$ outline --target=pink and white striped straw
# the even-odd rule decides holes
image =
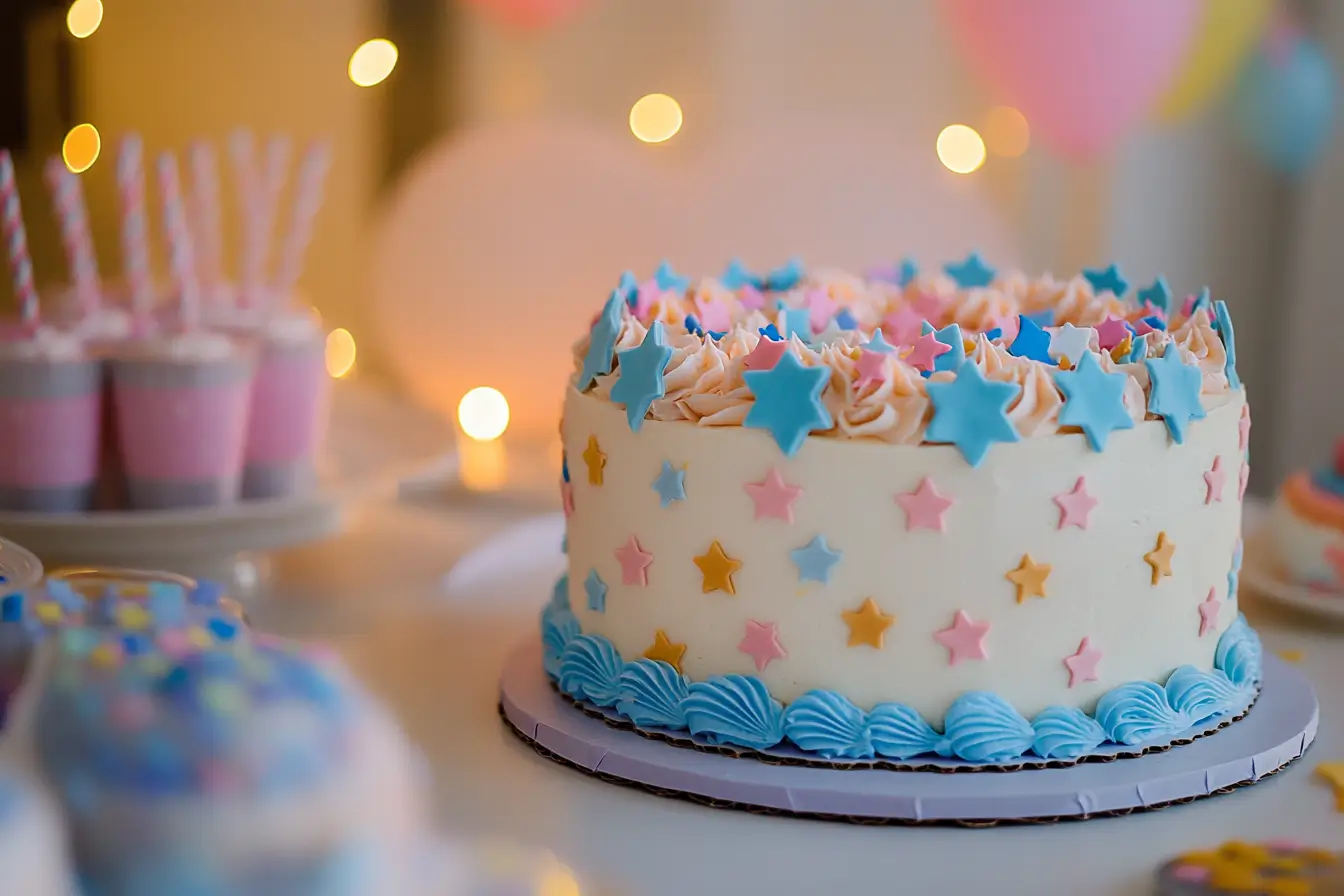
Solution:
[[[139,135],[127,135],[121,141],[117,161],[117,173],[118,194],[121,217],[121,239],[124,273],[129,291],[133,316],[142,323],[147,322],[152,312],[154,298],[148,242],[143,154],[143,143]]]
[[[257,215],[258,204],[256,198],[259,192],[262,178],[257,166],[254,134],[246,130],[238,130],[229,137],[229,148],[237,193],[237,200],[242,227],[239,256],[240,270],[240,287],[238,291],[238,305],[245,306],[251,304],[255,284],[249,282],[254,276],[257,234],[259,229]]]
[[[52,156],[44,166],[44,175],[51,193],[62,239],[71,273],[74,291],[81,318],[97,310],[100,303],[100,288],[96,258],[89,228],[87,211],[79,176],[71,172],[59,156]]]
[[[264,301],[267,268],[281,193],[283,189],[290,156],[290,142],[286,137],[276,135],[267,140],[262,169],[253,194],[248,237],[246,242],[242,268],[244,291],[251,301],[258,303]]]
[[[158,157],[157,172],[163,211],[165,235],[169,250],[169,266],[179,295],[180,325],[183,330],[193,330],[198,327],[200,315],[199,286],[196,277],[191,240],[181,196],[179,172],[176,157],[170,152],[164,152]]]
[[[312,144],[307,150],[301,163],[291,213],[289,227],[282,244],[273,294],[285,302],[290,298],[302,272],[304,256],[311,241],[314,221],[323,201],[325,182],[331,161],[331,146],[327,141]]]
[[[0,149],[0,227],[3,231],[15,297],[18,303],[21,320],[27,330],[35,331],[40,324],[39,298],[34,282],[33,271],[11,153],[5,149]]]
[[[218,287],[224,279],[218,168],[214,147],[206,141],[195,141],[188,147],[188,161],[191,173],[191,188],[189,203],[193,242],[196,253],[198,270],[202,281],[210,289]]]

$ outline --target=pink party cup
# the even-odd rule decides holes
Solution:
[[[44,329],[30,339],[0,343],[0,419],[5,423],[5,444],[0,450],[0,510],[71,514],[91,508],[99,466],[100,403],[102,366],[100,362],[85,355],[77,339]]]
[[[221,334],[193,332],[128,345],[126,353],[112,360],[113,386],[121,449],[131,507],[138,509],[161,509],[215,506],[232,503],[238,498],[254,369],[253,356]]]
[[[318,324],[308,315],[288,314],[271,318],[258,332],[261,358],[254,387],[248,429],[242,490],[244,499],[282,498],[311,490],[316,480],[316,461],[326,427],[330,386],[325,363],[325,340]]]

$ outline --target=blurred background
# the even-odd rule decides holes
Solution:
[[[1136,286],[1164,273],[1179,296],[1208,285],[1235,313],[1241,369],[1256,406],[1254,490],[1268,492],[1289,467],[1313,462],[1344,426],[1344,400],[1333,345],[1344,321],[1335,268],[1344,194],[1344,152],[1331,136],[1336,63],[1344,49],[1344,4],[1261,0],[1147,0],[1126,4],[1090,3],[1088,16],[1051,17],[1052,0],[1010,5],[1012,22],[993,24],[968,0],[314,0],[5,0],[0,18],[0,144],[15,149],[39,285],[64,282],[67,270],[41,175],[44,160],[65,150],[68,167],[82,172],[102,267],[115,277],[119,227],[112,150],[121,134],[141,132],[151,153],[199,138],[223,141],[237,128],[333,141],[334,165],[302,289],[328,327],[330,372],[402,392],[480,435],[540,446],[553,438],[569,347],[625,267],[645,275],[665,256],[682,271],[716,273],[731,256],[762,267],[799,254],[812,264],[867,267],[912,255],[929,268],[978,246],[998,266],[1068,274],[1116,259]]]

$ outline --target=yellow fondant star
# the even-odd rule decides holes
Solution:
[[[862,604],[858,610],[842,611],[841,615],[849,630],[847,646],[851,647],[867,645],[880,650],[884,647],[884,638],[886,631],[895,623],[895,616],[884,614],[870,596]]]
[[[1155,587],[1163,576],[1169,577],[1173,575],[1171,567],[1171,563],[1176,547],[1175,543],[1169,540],[1166,533],[1162,531],[1158,536],[1155,549],[1144,555],[1144,560],[1152,567],[1152,575],[1151,582]]]
[[[681,661],[687,649],[687,645],[672,642],[663,629],[656,630],[654,643],[644,652],[643,656],[648,659],[665,662],[673,667],[678,673],[682,673]]]
[[[596,435],[590,435],[587,446],[582,455],[588,470],[588,480],[591,485],[602,486],[604,479],[604,469],[608,457],[601,451]]]
[[[1016,603],[1021,604],[1029,597],[1035,596],[1043,598],[1047,596],[1045,585],[1052,569],[1051,565],[1035,563],[1029,554],[1024,554],[1018,567],[1007,572],[1004,577],[1016,586]]]
[[[1131,337],[1127,336],[1120,343],[1111,350],[1111,355],[1114,362],[1121,363],[1127,358],[1132,349],[1132,341]]]
[[[132,631],[142,630],[149,627],[151,620],[151,616],[145,607],[138,603],[131,602],[122,604],[117,607],[116,613],[118,625],[125,629]]]
[[[695,565],[702,571],[702,593],[709,593],[719,589],[735,596],[735,586],[731,576],[742,567],[742,562],[727,556],[719,542],[715,539],[705,554],[694,558]]]
[[[64,617],[64,610],[60,605],[54,601],[42,601],[37,604],[34,610],[37,619],[42,623],[48,625],[54,625],[62,621]]]
[[[214,642],[212,635],[204,629],[198,626],[193,626],[187,633],[188,642],[194,647],[202,649],[208,648],[212,646]]]

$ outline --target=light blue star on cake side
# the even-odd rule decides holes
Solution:
[[[728,264],[720,278],[721,284],[728,289],[736,290],[748,285],[759,287],[763,280],[746,268],[739,259],[733,258]]]
[[[800,259],[792,258],[782,266],[769,271],[765,278],[765,287],[774,291],[783,291],[792,289],[800,283],[805,275],[804,265]]]
[[[957,369],[965,359],[965,344],[959,324],[953,323],[933,333],[935,338],[939,343],[949,346],[950,350],[937,356],[934,360],[934,371],[944,371]]]
[[[830,549],[823,535],[817,535],[806,546],[790,550],[791,558],[798,570],[799,582],[813,581],[825,584],[829,582],[832,570],[841,558],[841,551]]]
[[[779,322],[785,341],[796,334],[805,343],[810,341],[813,335],[810,320],[810,311],[806,308],[793,308],[786,305],[782,300],[778,300],[776,307],[780,313]]]
[[[1242,386],[1236,366],[1236,349],[1235,332],[1229,310],[1225,301],[1219,300],[1213,304],[1214,314],[1214,324],[1223,342],[1225,351],[1225,362],[1224,371],[1230,388],[1237,389]]]
[[[992,284],[996,275],[996,270],[988,266],[978,252],[972,251],[964,261],[947,263],[943,267],[945,273],[955,281],[959,288],[964,289],[988,287]]]
[[[685,470],[674,467],[670,461],[664,460],[660,473],[653,482],[652,486],[659,495],[661,507],[665,508],[674,502],[687,500],[684,483],[685,479]]]
[[[897,351],[896,347],[887,342],[880,326],[874,332],[873,337],[861,346],[865,350],[881,354],[889,354]]]
[[[1174,342],[1168,344],[1164,353],[1160,359],[1148,358],[1145,362],[1151,381],[1148,409],[1150,413],[1162,417],[1174,442],[1181,445],[1184,441],[1187,428],[1191,421],[1203,419],[1206,415],[1200,399],[1202,376],[1197,367],[1183,363],[1179,350]]]
[[[743,375],[745,383],[755,398],[743,422],[745,427],[768,430],[786,456],[793,456],[802,445],[809,432],[829,429],[833,424],[832,417],[819,399],[829,380],[829,367],[805,367],[793,352],[786,352],[771,370],[746,371]]]
[[[1088,268],[1083,270],[1083,276],[1091,285],[1097,295],[1108,291],[1112,293],[1118,298],[1123,298],[1129,287],[1129,283],[1123,276],[1117,264],[1112,263],[1105,268]]]
[[[1060,425],[1081,427],[1093,451],[1102,451],[1111,432],[1118,429],[1131,429],[1135,424],[1123,405],[1123,393],[1129,377],[1122,372],[1105,373],[1091,352],[1084,352],[1073,371],[1056,371],[1055,380],[1064,396],[1064,403],[1059,414]]]
[[[639,285],[637,279],[633,273],[627,270],[622,273],[618,282],[617,291],[623,295],[628,306],[634,307],[637,302]]]
[[[607,586],[595,569],[591,568],[584,582],[584,586],[587,597],[587,605],[589,610],[600,613],[605,613],[605,606],[607,594]]]
[[[958,370],[956,379],[950,382],[928,382],[927,391],[934,408],[934,414],[926,432],[928,442],[953,443],[971,466],[979,466],[992,442],[1016,442],[1021,438],[1006,416],[1006,409],[1022,388],[1011,382],[986,381],[973,360],[966,360]]]
[[[903,288],[907,286],[917,278],[919,271],[916,261],[911,256],[906,256],[901,259],[898,268],[898,285]]]
[[[1138,291],[1137,296],[1141,306],[1145,304],[1150,304],[1155,308],[1161,310],[1163,314],[1169,316],[1172,297],[1172,292],[1165,278],[1159,275],[1150,286]]]
[[[663,323],[655,320],[638,347],[617,352],[619,378],[610,391],[611,402],[625,405],[628,424],[632,431],[638,432],[653,401],[665,396],[664,372],[674,352],[666,342]]]
[[[689,278],[677,274],[668,261],[664,259],[654,273],[654,278],[660,290],[682,292],[688,287],[690,282]]]
[[[622,308],[626,301],[619,288],[612,292],[590,333],[590,341],[576,386],[580,392],[584,392],[593,385],[597,376],[608,374],[612,371],[614,346],[620,329]]]

